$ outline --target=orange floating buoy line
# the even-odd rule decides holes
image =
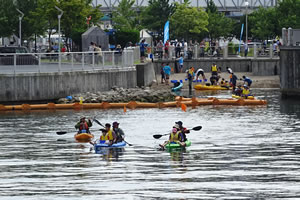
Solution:
[[[131,109],[140,108],[156,108],[177,107],[181,107],[182,111],[186,111],[186,108],[190,106],[194,109],[196,106],[209,105],[235,105],[239,106],[256,105],[267,105],[267,100],[249,99],[235,99],[231,98],[225,99],[220,99],[212,97],[210,98],[190,98],[176,97],[174,102],[167,102],[151,103],[131,101],[127,103],[111,103],[107,102],[97,103],[82,103],[82,104],[78,102],[70,104],[56,104],[52,103],[44,104],[33,104],[11,105],[0,105],[0,111],[25,110],[23,111],[30,110],[48,110],[71,109],[106,109],[119,108],[123,108],[125,113],[127,108]]]

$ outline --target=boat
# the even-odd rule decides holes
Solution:
[[[78,133],[74,135],[75,140],[79,142],[87,142],[91,141],[94,137],[94,135],[89,133]]]
[[[220,87],[222,86],[216,85],[209,85],[209,86],[201,84],[198,84],[193,87],[197,90],[228,90],[233,88]]]
[[[236,95],[232,94],[232,98],[239,99],[255,99],[254,95],[253,97],[252,95],[247,97],[247,98]]]
[[[170,90],[172,91],[176,91],[180,90],[183,86],[183,83],[181,82],[179,82],[179,85],[175,87],[175,86]]]
[[[109,145],[101,141],[97,140],[95,144],[94,143],[94,148],[96,152],[99,151],[104,148],[122,148],[126,146],[126,142],[124,141],[112,144],[113,145]]]
[[[183,148],[191,146],[191,142],[192,141],[188,140],[186,141],[185,142],[186,146],[184,147],[177,143],[172,143],[172,142],[167,144],[165,147],[167,150],[174,149]]]

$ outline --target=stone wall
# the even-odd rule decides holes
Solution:
[[[136,87],[137,83],[136,68],[132,67],[133,68],[111,69],[111,70],[70,72],[54,73],[35,73],[27,74],[5,75],[0,75],[0,102],[27,101],[36,101],[56,99],[68,96],[73,94],[87,92],[108,91],[114,86],[126,88],[131,88]]]
[[[280,58],[280,82],[282,94],[283,97],[300,97],[300,47],[281,47]]]

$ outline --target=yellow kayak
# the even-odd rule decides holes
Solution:
[[[236,95],[232,95],[232,98],[238,99],[242,99],[240,98],[244,99],[246,98]],[[248,96],[247,100],[248,99],[255,99],[254,96]]]
[[[76,141],[81,142],[87,142],[91,141],[94,137],[94,135],[89,133],[78,133],[80,134],[75,134],[74,137]]]
[[[206,86],[208,85],[197,84],[199,85],[195,85],[194,88],[197,90],[228,90],[233,88],[231,88],[222,87],[218,85],[214,85]]]

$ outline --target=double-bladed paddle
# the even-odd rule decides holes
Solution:
[[[152,136],[156,139],[162,138],[160,137],[165,136],[171,134],[169,133],[165,134],[157,134]],[[195,127],[191,128],[193,129],[187,129],[190,130],[198,131],[202,129],[202,126],[197,126]]]

